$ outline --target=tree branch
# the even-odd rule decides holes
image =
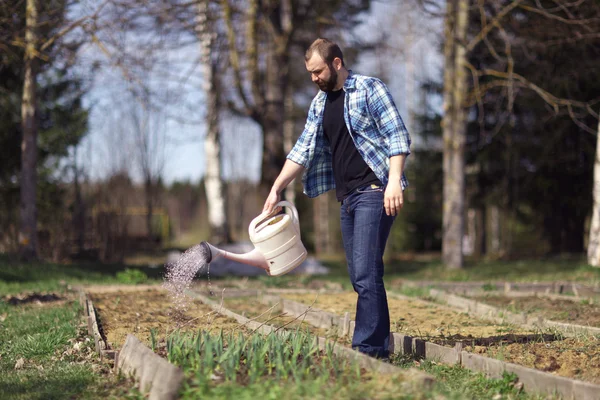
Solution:
[[[482,29],[469,43],[466,47],[467,52],[471,51],[478,43],[490,33],[494,26],[499,26],[499,21],[511,11],[522,3],[525,0],[516,0],[511,3],[502,9],[493,19],[490,24],[484,25]]]
[[[542,15],[550,19],[556,20],[566,24],[575,25],[579,25],[584,27],[588,29],[592,29],[586,24],[596,22],[600,21],[600,18],[582,19],[569,19],[561,17],[545,10],[525,5],[519,5],[519,7],[525,10]]]
[[[243,86],[240,63],[238,55],[238,52],[235,40],[235,32],[232,20],[232,11],[228,0],[221,0],[221,4],[224,12],[224,18],[227,30],[227,34],[229,45],[230,60],[234,75],[235,86],[240,97],[246,109],[246,113],[250,114],[253,107],[248,100]]]
[[[105,0],[98,8],[94,14],[85,16],[75,21],[71,24],[53,36],[40,46],[40,51],[43,51],[51,45],[56,41],[77,27],[82,26],[84,22],[90,19],[96,19],[99,14],[104,7],[108,4],[109,0]]]
[[[600,102],[600,98],[587,102],[583,102],[569,99],[559,98],[535,84],[531,82],[522,76],[513,72],[505,72],[489,69],[477,70],[474,66],[467,62],[467,66],[477,80],[482,76],[491,76],[501,78],[482,86],[476,85],[478,91],[472,93],[469,97],[475,97],[475,101],[479,102],[481,95],[493,87],[504,86],[510,88],[516,82],[518,86],[532,90],[540,96],[551,107],[557,115],[561,106],[566,107],[571,118],[579,127],[585,130],[595,132],[595,131],[584,124],[576,117],[573,111],[574,107],[584,110],[589,114],[599,119],[599,114],[593,111],[592,106]],[[466,97],[467,103],[473,104],[473,100]]]

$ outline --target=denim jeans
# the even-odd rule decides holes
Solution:
[[[354,191],[341,203],[341,224],[342,238],[348,265],[348,270],[353,287],[358,296],[355,320],[355,329],[352,342],[352,347],[361,352],[376,357],[387,357],[389,353],[388,349],[390,329],[390,320],[386,293],[383,281],[384,270],[383,259],[383,254],[390,230],[395,217],[386,215],[384,207],[384,189],[380,187],[367,186]]]

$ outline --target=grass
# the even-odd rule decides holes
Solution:
[[[484,374],[476,373],[458,366],[449,366],[436,363],[432,361],[420,361],[419,368],[433,375],[436,379],[434,391],[443,396],[448,400],[453,399],[459,400],[466,399],[499,399],[532,400],[551,399],[554,397],[540,396],[534,395],[523,392],[519,386],[515,384],[515,375],[505,373],[501,379],[488,379]]]
[[[71,301],[60,305],[12,305],[0,300],[0,369],[0,399],[58,399],[71,398],[94,399],[113,397],[130,396],[135,399],[136,393],[128,389],[133,385],[125,379],[109,375],[108,367],[100,362],[93,348],[93,341],[85,339],[85,327],[79,323],[82,321],[79,304]]]
[[[132,387],[133,383],[123,377],[114,376],[107,365],[100,362],[94,350],[93,342],[87,336],[87,331],[80,305],[72,300],[73,294],[68,292],[65,284],[102,283],[118,283],[117,272],[122,271],[123,267],[115,266],[63,265],[44,263],[21,264],[6,256],[0,256],[0,399],[60,399],[143,398]],[[63,299],[54,303],[50,302],[41,304],[31,303],[12,305],[7,301],[12,294],[51,292]]]
[[[122,283],[126,284],[146,282],[150,283],[162,281],[162,268],[138,267],[132,267],[122,264],[79,263],[67,264],[60,264],[40,262],[36,263],[23,263],[5,255],[0,255],[0,296],[25,292],[51,292],[61,290],[67,283],[71,285],[86,284],[113,284]]]
[[[600,282],[600,269],[589,266],[583,256],[565,256],[543,259],[500,261],[481,261],[467,260],[462,269],[452,270],[445,267],[439,259],[419,260],[401,260],[391,257],[386,262],[385,279],[389,281],[400,278],[410,280],[457,281],[482,281],[486,282],[495,281],[529,282],[538,281],[569,281],[584,282],[590,284]],[[347,276],[345,259],[338,257],[332,257],[322,261],[331,271],[333,277]]]

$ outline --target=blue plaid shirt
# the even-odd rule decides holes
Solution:
[[[387,185],[389,172],[389,158],[396,155],[410,154],[411,139],[389,91],[383,82],[376,78],[355,74],[350,71],[342,89],[346,92],[344,103],[344,119],[355,146],[367,164],[373,171],[383,185]],[[310,197],[315,197],[335,187],[332,165],[332,153],[328,142],[324,137],[322,125],[326,99],[326,93],[320,90],[311,103],[304,131],[286,158],[306,168],[302,180],[305,194]],[[403,190],[408,186],[408,181],[403,173],[400,181]]]

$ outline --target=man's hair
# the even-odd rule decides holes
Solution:
[[[342,52],[339,46],[334,42],[325,38],[318,38],[313,42],[307,50],[305,54],[305,61],[307,62],[312,56],[315,52],[323,59],[326,64],[330,65],[337,56],[342,62],[342,66],[345,66]]]

